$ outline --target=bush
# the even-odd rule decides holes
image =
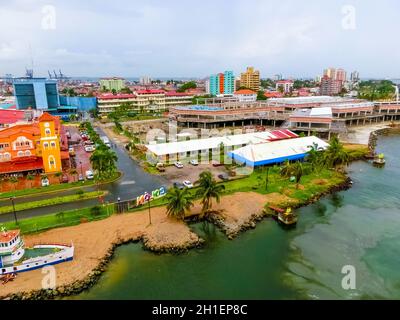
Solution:
[[[95,206],[91,208],[90,211],[91,215],[94,217],[96,217],[100,215],[101,213],[101,207],[99,206]]]

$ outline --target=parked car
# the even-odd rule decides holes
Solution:
[[[156,165],[156,169],[160,172],[165,172],[165,167],[163,163],[157,163]]]
[[[78,179],[78,181],[84,181],[85,180],[82,174],[79,174]]]
[[[224,164],[219,162],[220,161],[212,160],[212,166],[217,167],[225,165]]]
[[[75,151],[73,147],[71,147],[70,146],[69,151],[70,156],[75,156]]]
[[[183,185],[187,188],[193,188],[193,185],[190,181],[186,180],[184,182],[183,180]]]
[[[87,170],[85,174],[87,179],[89,180],[93,180],[94,179],[94,175],[92,171],[91,170]]]
[[[174,163],[174,166],[180,169],[183,168],[183,164],[179,161],[178,161]]]
[[[63,175],[62,178],[61,182],[64,183],[68,183],[69,182],[69,178],[68,175]]]
[[[226,174],[220,174],[219,173],[218,178],[224,181],[228,181],[229,180],[229,176]]]
[[[194,159],[192,159],[191,161],[190,159],[190,164],[194,166],[198,166],[199,164],[198,160]]]
[[[180,189],[184,189],[185,187],[186,186],[182,183],[178,182],[174,182],[173,186],[176,188]]]
[[[84,147],[84,150],[87,152],[93,152],[95,150],[94,147],[95,146],[89,145],[88,145]]]
[[[49,180],[50,179],[45,178],[41,180],[41,186],[44,187],[49,186],[50,185]]]

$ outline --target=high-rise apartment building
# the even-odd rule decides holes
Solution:
[[[350,78],[351,82],[358,82],[360,78],[359,77],[359,72],[357,71],[353,71],[351,74]]]
[[[220,95],[231,95],[234,93],[235,89],[235,79],[233,71],[225,71],[224,73],[214,74],[216,75],[211,75],[209,81],[209,90],[210,94],[215,96]]]
[[[258,92],[260,89],[260,74],[258,70],[254,70],[254,68],[252,67],[247,67],[247,68],[246,72],[242,73],[241,74],[240,85],[241,87],[245,87],[254,91]]]
[[[337,69],[335,73],[335,80],[337,80],[343,83],[346,82],[347,78],[347,75],[345,70],[341,69]]]
[[[139,83],[142,85],[150,85],[152,80],[151,79],[149,76],[144,76],[140,78]]]
[[[330,77],[326,75],[322,77],[321,82],[320,90],[320,94],[326,96],[331,96],[339,94],[342,88],[342,82],[339,80],[334,79]]]
[[[330,77],[328,78],[334,79],[336,75],[336,69],[334,68],[329,68],[324,70],[324,74],[322,75],[327,76]]]
[[[121,78],[115,77],[111,78],[104,78],[100,79],[100,87],[101,89],[105,89],[109,91],[116,90],[114,91],[119,91],[123,88],[125,87],[125,80]]]

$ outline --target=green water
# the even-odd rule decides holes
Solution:
[[[296,230],[283,230],[274,221],[266,220],[260,223],[255,230],[248,231],[233,241],[229,241],[213,225],[201,223],[190,226],[206,240],[206,246],[178,256],[166,254],[156,255],[143,250],[139,244],[126,245],[119,248],[107,271],[93,288],[73,298],[86,299],[296,299],[300,298],[317,299],[339,299],[400,298],[400,139],[396,136],[380,138],[378,150],[386,155],[387,163],[384,169],[375,168],[367,162],[355,162],[348,171],[354,182],[353,188],[325,198],[315,204],[298,210],[301,218]],[[356,267],[356,290],[344,290],[341,285],[344,275],[340,272],[345,264]]]

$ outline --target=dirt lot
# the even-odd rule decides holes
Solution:
[[[165,172],[160,174],[162,176],[172,182],[170,183],[177,182],[182,182],[187,179],[193,183],[198,180],[200,173],[204,171],[209,170],[214,174],[215,178],[219,181],[218,175],[223,173],[227,174],[228,173],[224,166],[214,167],[210,164],[199,164],[198,166],[194,166],[189,164],[184,163],[184,167],[180,169],[176,168],[175,166],[171,166],[167,167]]]

